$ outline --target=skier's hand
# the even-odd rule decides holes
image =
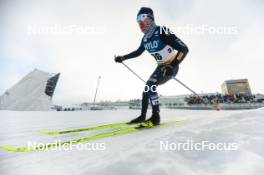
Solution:
[[[125,60],[125,57],[123,56],[116,56],[115,59],[116,62],[121,63]]]
[[[169,77],[173,76],[174,70],[173,72],[173,67],[169,65],[165,66],[162,68],[163,72],[163,76],[165,76]]]

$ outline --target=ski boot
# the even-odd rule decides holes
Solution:
[[[153,113],[151,117],[152,118],[150,118],[143,123],[152,123],[149,125],[153,124],[151,125],[155,126],[160,124],[160,117],[159,113]]]
[[[160,124],[160,117],[159,113],[154,113],[156,114],[152,114],[151,118],[150,118],[142,123],[138,126],[139,129],[150,128],[154,127]]]
[[[130,124],[136,124],[144,122],[146,118],[146,116],[142,115],[140,115],[140,116],[134,119],[127,123]]]

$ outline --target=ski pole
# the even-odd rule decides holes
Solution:
[[[205,103],[205,101],[199,96],[201,95],[199,95],[193,90],[186,85],[178,79],[175,77],[172,78],[175,80],[183,86],[190,91],[200,99]]]
[[[95,107],[95,103],[98,90],[99,84],[101,77],[102,76],[99,76],[97,82],[96,90],[93,102],[93,106]]]
[[[129,67],[125,64],[126,63],[121,62],[124,66],[136,76],[142,81],[145,83],[147,82],[142,78]]]
[[[194,91],[186,85],[176,78],[174,76],[173,79],[180,83],[180,84],[186,88],[190,91],[205,103],[205,101]],[[136,76],[142,81],[145,83],[146,83],[145,80],[144,80],[136,73],[129,67],[124,63],[122,62],[123,65]]]

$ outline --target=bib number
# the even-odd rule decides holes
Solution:
[[[154,53],[156,54],[151,54],[157,61],[161,61],[162,60],[162,56],[158,53]]]

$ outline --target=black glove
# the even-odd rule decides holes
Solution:
[[[125,57],[123,56],[116,56],[115,59],[116,62],[121,63],[123,63],[121,62],[125,60]]]
[[[165,76],[169,76],[167,77],[173,76],[174,70],[173,72],[173,67],[169,65],[166,65],[168,66],[165,66],[162,68],[164,77]]]

